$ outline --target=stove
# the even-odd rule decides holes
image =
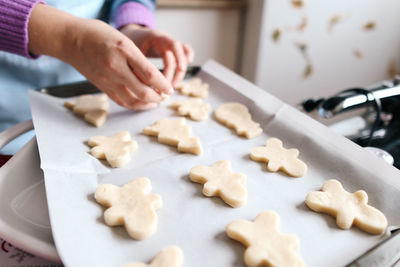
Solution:
[[[393,80],[384,81],[367,88],[352,88],[344,90],[333,96],[327,98],[313,99],[308,99],[300,103],[305,112],[317,112],[318,116],[327,119],[335,118],[339,114],[344,114],[351,111],[364,110],[364,112],[361,116],[365,122],[365,127],[361,129],[355,134],[345,136],[354,142],[364,147],[371,147],[380,149],[386,151],[381,153],[383,155],[389,153],[393,158],[393,165],[400,170],[400,76],[396,76]],[[380,151],[375,148],[374,151]]]

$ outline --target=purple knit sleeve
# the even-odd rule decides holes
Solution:
[[[143,4],[135,2],[128,2],[121,5],[117,10],[115,14],[115,27],[118,29],[128,24],[138,24],[153,28],[155,27],[155,21],[152,12],[147,9]]]
[[[0,50],[24,56],[30,58],[35,58],[36,56],[30,54],[28,50],[28,23],[30,15],[34,6],[38,3],[44,1],[38,0],[0,0]]]

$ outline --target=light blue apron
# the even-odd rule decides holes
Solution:
[[[28,90],[37,88],[83,80],[86,79],[72,67],[54,58],[43,56],[35,60],[29,59],[16,55],[0,51],[0,132],[20,122],[31,119],[28,95]],[[79,17],[88,18],[99,18],[99,15],[105,1],[103,0],[72,0],[66,1],[58,0],[46,0],[47,4],[72,14]],[[0,154],[15,154],[34,134],[32,130],[30,133],[26,134],[15,140],[0,151]]]

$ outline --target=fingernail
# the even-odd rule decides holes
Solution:
[[[174,91],[175,90],[171,87],[168,91],[168,94],[172,94]]]

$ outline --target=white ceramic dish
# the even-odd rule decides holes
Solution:
[[[33,138],[4,165],[0,169],[0,236],[18,248],[42,258],[55,262],[61,262],[54,244],[49,220],[43,173],[40,167],[40,160],[37,147],[36,138]]]

